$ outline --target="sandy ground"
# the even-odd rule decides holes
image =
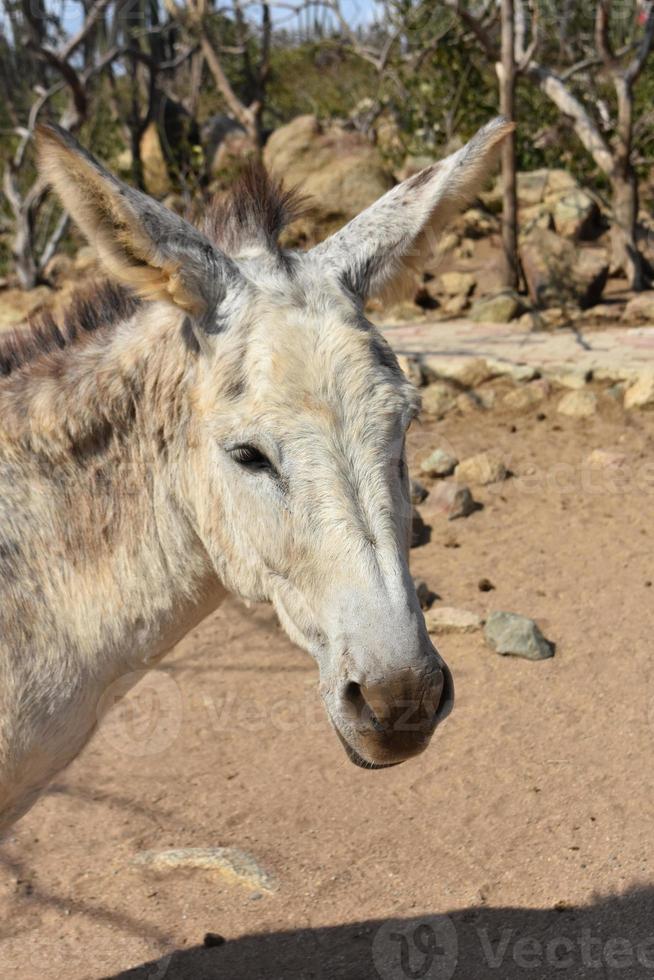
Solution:
[[[130,714],[106,726],[78,760],[0,844],[0,978],[172,980],[364,980],[654,977],[653,610],[654,415],[626,418],[614,400],[602,393],[600,415],[584,421],[557,417],[555,399],[525,415],[495,410],[416,426],[410,441],[414,462],[444,440],[461,456],[492,447],[502,451],[515,475],[503,484],[475,491],[485,509],[450,524],[423,505],[432,540],[412,552],[413,574],[425,577],[444,602],[484,612],[501,608],[534,616],[557,647],[555,659],[538,663],[499,657],[486,648],[481,635],[443,637],[438,644],[456,676],[457,706],[425,755],[389,771],[363,772],[348,763],[318,701],[314,664],[285,638],[269,608],[248,609],[232,599],[184,641],[151,681],[136,689]],[[141,849],[232,844],[250,852],[280,883],[274,894],[254,893],[207,870],[156,872],[130,864]],[[597,446],[626,453],[625,477],[588,471],[583,460]],[[225,944],[208,950],[201,945],[208,930],[226,938]],[[479,591],[482,576],[492,580],[494,591]]]

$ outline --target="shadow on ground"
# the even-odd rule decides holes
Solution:
[[[196,947],[175,952],[103,980],[528,980],[611,978],[632,980],[654,976],[654,888],[599,899],[591,905],[580,907],[564,906],[546,910],[477,907],[444,915],[366,921],[340,926],[244,936],[213,948]]]

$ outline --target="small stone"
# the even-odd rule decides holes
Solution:
[[[208,932],[204,935],[203,944],[205,948],[215,948],[224,945],[226,942],[225,938],[221,935],[216,933]]]
[[[439,369],[443,377],[453,382],[458,386],[463,386],[467,388],[476,388],[497,375],[497,370],[489,365],[485,358],[477,357],[453,357],[451,358],[440,358]]]
[[[646,409],[651,410],[654,406],[654,371],[649,371],[643,373],[638,379],[627,388],[624,395],[624,406],[626,410],[637,409]]]
[[[429,632],[435,634],[472,633],[481,629],[484,621],[475,613],[467,610],[454,607],[436,606],[428,611],[425,617],[425,621]]]
[[[526,410],[542,403],[547,397],[549,393],[549,386],[547,382],[541,379],[520,387],[508,392],[503,399],[503,404],[508,408],[515,410]]]
[[[609,470],[619,470],[623,468],[627,461],[627,454],[619,452],[601,449],[594,449],[585,460],[585,465],[590,468]]]
[[[554,655],[554,646],[543,635],[537,625],[533,620],[523,616],[507,612],[493,612],[486,622],[484,631],[486,640],[493,650],[502,655],[512,655],[531,660],[540,660],[549,658]]]
[[[457,480],[482,485],[504,481],[508,475],[508,471],[503,461],[497,455],[487,452],[482,452],[464,460],[456,466],[455,475]]]
[[[421,609],[425,610],[429,608],[435,599],[435,594],[430,589],[425,580],[421,579],[415,579],[414,582],[416,593]]]
[[[478,587],[479,591],[483,592],[487,592],[494,591],[495,587],[491,580],[483,576],[478,582]]]
[[[253,856],[235,847],[190,847],[158,851],[143,851],[136,854],[131,863],[137,865],[144,865],[155,871],[183,869],[196,869],[216,871],[231,883],[237,883],[251,889],[269,892],[275,891],[277,884],[273,876],[261,868]]]
[[[572,390],[562,398],[557,407],[559,413],[570,417],[581,418],[589,417],[595,414],[597,410],[597,397],[593,391],[583,390]]]
[[[455,395],[450,385],[444,382],[434,382],[426,387],[422,393],[422,407],[423,411],[430,415],[440,418],[444,416],[455,407]]]
[[[413,478],[410,482],[410,497],[412,505],[416,506],[423,502],[429,494],[429,491],[418,481]]]
[[[438,484],[432,494],[432,501],[438,511],[446,515],[450,521],[461,517],[466,517],[478,509],[479,505],[474,500],[468,487],[454,482],[443,482]]]
[[[437,448],[422,462],[420,467],[421,471],[428,476],[433,478],[450,476],[454,471],[458,463],[457,458],[441,448]]]

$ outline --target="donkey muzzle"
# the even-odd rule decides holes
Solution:
[[[385,678],[355,681],[347,680],[341,689],[338,701],[337,718],[333,718],[337,731],[351,760],[364,768],[378,768],[397,764],[424,751],[436,727],[453,709],[453,684],[449,669],[440,659],[427,670],[402,669]]]

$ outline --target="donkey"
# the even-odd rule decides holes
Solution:
[[[464,148],[403,182],[327,240],[303,254],[279,246],[279,231],[292,216],[298,198],[256,170],[245,176],[229,200],[206,216],[201,230],[111,175],[64,130],[44,126],[36,137],[41,171],[95,249],[109,282],[77,300],[61,321],[46,317],[0,346],[0,827],[6,827],[28,809],[52,777],[75,758],[95,730],[103,694],[118,679],[154,664],[222,601],[228,590],[250,600],[271,601],[288,636],[316,659],[325,708],[352,761],[369,769],[393,765],[421,752],[454,703],[450,672],[430,642],[407,565],[410,512],[403,438],[420,404],[389,347],[364,316],[364,300],[398,277],[400,262],[417,258],[449,216],[478,190],[512,125],[499,118],[478,132]]]

